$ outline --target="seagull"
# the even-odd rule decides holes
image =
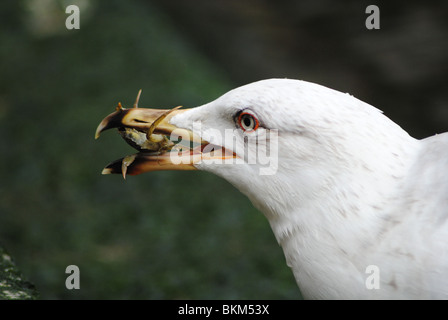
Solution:
[[[439,134],[420,140],[414,138],[376,108],[348,94],[306,81],[287,79],[266,79],[233,89],[210,103],[190,109],[151,109],[138,107],[138,98],[133,108],[123,108],[120,103],[116,111],[105,118],[97,128],[96,139],[105,130],[117,128],[123,139],[140,152],[112,162],[103,170],[103,174],[133,175],[156,170],[204,170],[224,178],[249,198],[253,204],[267,219],[304,298],[309,299],[448,299],[448,133]]]

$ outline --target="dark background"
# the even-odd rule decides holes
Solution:
[[[205,103],[237,86],[265,78],[284,77],[308,80],[351,94],[379,108],[416,138],[421,138],[448,130],[448,6],[446,1],[407,1],[381,2],[310,0],[305,1],[221,0],[90,1],[23,0],[0,1],[0,245],[7,249],[28,279],[35,284],[42,299],[298,299],[300,293],[265,218],[253,208],[248,200],[224,180],[204,172],[155,172],[123,180],[120,176],[101,176],[101,170],[109,161],[134,152],[113,132],[104,133],[98,142],[93,138],[96,127],[103,117],[113,111],[118,101],[131,107],[139,88],[144,89],[139,106],[168,108],[180,105],[192,107]],[[66,30],[65,6],[77,4],[81,11],[81,30]],[[65,267],[76,264],[81,270],[81,290],[65,289]],[[367,30],[365,8],[374,3],[380,8],[380,30]]]

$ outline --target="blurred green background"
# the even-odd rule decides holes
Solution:
[[[132,106],[139,88],[144,89],[139,106],[168,108],[180,105],[192,107],[206,103],[238,85],[268,77],[289,77],[317,82],[354,95],[378,107],[417,138],[448,130],[447,37],[446,4],[441,1],[381,3],[381,30],[369,31],[364,26],[366,2],[292,1],[164,1],[22,0],[0,2],[0,243],[8,250],[28,280],[35,284],[42,299],[299,299],[300,293],[266,220],[240,193],[224,180],[204,172],[155,172],[134,177],[102,176],[100,171],[108,162],[134,152],[113,132],[105,132],[99,141],[94,140],[95,129],[101,119],[112,111],[120,100],[124,106]],[[81,29],[67,31],[65,7],[70,4],[77,4],[81,11]],[[81,271],[81,290],[66,290],[65,267],[75,264]]]

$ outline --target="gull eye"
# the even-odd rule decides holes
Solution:
[[[251,132],[256,130],[259,126],[259,122],[257,118],[253,115],[249,113],[245,112],[243,112],[239,115],[238,120],[238,122],[239,126],[244,130],[242,131]]]

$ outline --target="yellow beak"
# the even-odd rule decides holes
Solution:
[[[194,164],[201,162],[204,158],[211,159],[224,159],[237,157],[233,152],[229,152],[222,147],[211,145],[189,130],[174,126],[169,122],[173,117],[190,109],[179,110],[180,106],[171,110],[151,109],[134,107],[129,109],[124,108],[119,104],[116,111],[104,118],[97,128],[95,135],[96,140],[102,132],[116,127],[125,141],[140,152],[114,161],[105,167],[102,173],[106,174],[121,173],[125,179],[126,174],[135,175],[150,171],[171,170],[196,170]],[[210,150],[204,153],[204,149]]]

